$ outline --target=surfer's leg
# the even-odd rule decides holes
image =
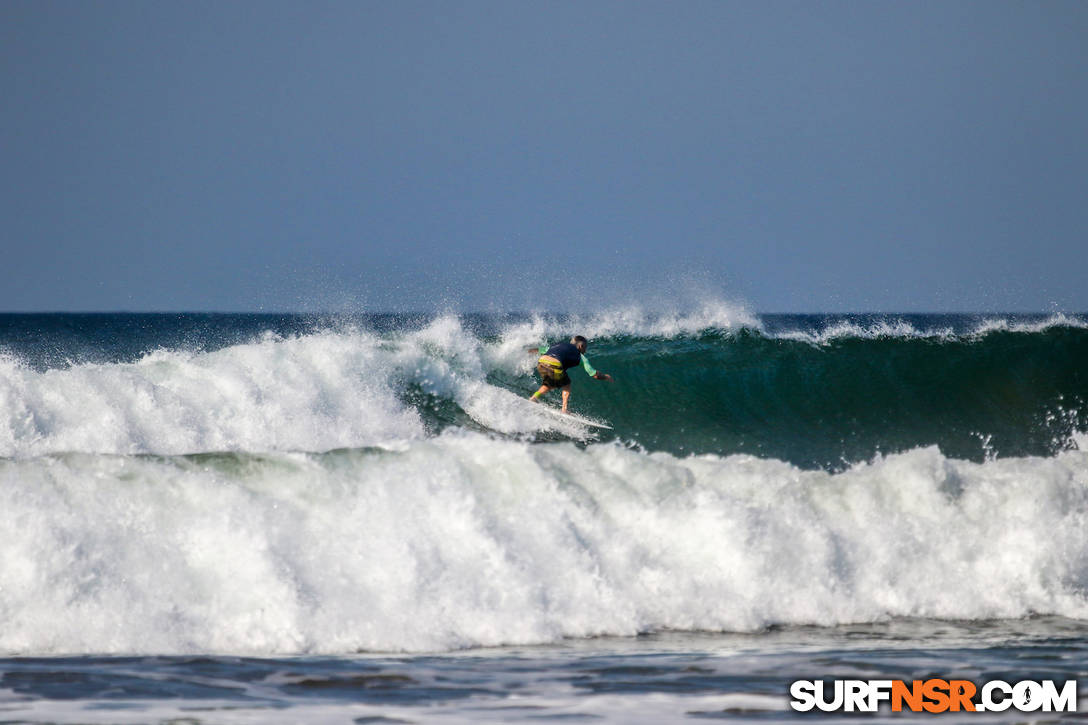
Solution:
[[[562,412],[567,412],[568,404],[569,399],[571,394],[571,387],[569,384],[562,387]]]

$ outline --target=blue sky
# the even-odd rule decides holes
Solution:
[[[436,308],[574,310],[705,295],[741,300],[756,311],[1088,311],[1088,141],[1088,3],[1080,2],[234,2],[8,2],[0,5],[0,208],[6,262],[0,266],[0,310],[428,310]]]

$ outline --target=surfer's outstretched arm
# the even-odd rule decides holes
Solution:
[[[581,355],[581,363],[586,372],[592,377],[597,380],[603,380],[611,382],[613,378],[609,375],[595,370],[585,355]]]

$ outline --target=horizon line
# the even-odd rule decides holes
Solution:
[[[570,311],[535,311],[521,310],[499,311],[494,310],[396,311],[336,311],[332,310],[308,311],[283,309],[279,310],[130,310],[119,309],[115,310],[1,310],[0,315],[251,315],[341,316],[373,315],[380,316],[401,315],[405,316],[478,315],[519,315],[530,316],[536,314],[562,315],[608,313],[608,309],[596,309],[582,313]],[[907,310],[889,311],[855,311],[749,311],[756,315],[789,316],[843,315],[847,316],[890,315],[1072,315],[1087,316],[1088,311],[1052,310],[979,310],[911,311]]]

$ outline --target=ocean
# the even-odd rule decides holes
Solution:
[[[790,683],[799,679],[1079,680],[1081,711],[1088,711],[1088,316],[1071,314],[897,315],[761,315],[718,302],[667,315],[634,307],[589,314],[0,314],[0,722],[75,723],[681,722],[698,720],[896,722],[933,720],[926,713],[802,713],[790,709]],[[538,386],[531,346],[588,336],[588,357],[613,383],[573,370],[572,411],[614,427],[596,430],[540,410],[525,399]],[[1084,716],[1010,710],[1000,713],[946,713],[941,722],[1042,722]]]

